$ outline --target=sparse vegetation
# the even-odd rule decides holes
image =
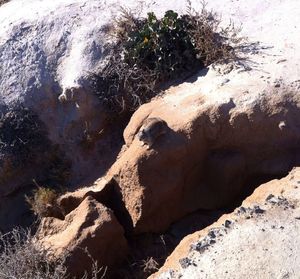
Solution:
[[[35,113],[21,105],[17,105],[9,109],[5,107],[0,117],[0,183],[4,183],[11,178],[13,178],[19,170],[30,164],[33,164],[38,159],[39,155],[49,150],[49,143],[47,136],[46,128]]]
[[[49,186],[60,186],[68,180],[70,172],[70,164],[58,146],[54,145],[49,141],[46,127],[40,120],[38,116],[31,110],[20,105],[6,110],[0,117],[0,181],[4,181],[13,175],[18,169],[22,169],[28,165],[42,165],[35,173],[37,180]]]
[[[133,12],[123,9],[122,15],[111,28],[107,28],[107,32],[115,37],[117,41],[107,64],[100,73],[93,75],[95,91],[101,102],[106,105],[109,110],[120,112],[133,110],[159,93],[162,84],[170,81],[189,76],[198,70],[214,62],[228,61],[236,56],[233,45],[238,41],[237,30],[232,24],[224,29],[219,28],[220,20],[216,14],[206,10],[204,3],[201,12],[194,11],[189,2],[187,14],[181,15],[171,10],[167,11],[162,18],[158,18],[153,12],[149,12],[145,18],[136,17]]]
[[[26,108],[21,105],[12,108],[8,110],[0,116],[0,153],[6,158],[10,158],[11,165],[15,168],[19,167],[33,160],[37,153],[45,151],[48,145],[47,134],[46,130],[43,124],[39,119],[37,115],[27,108]]]
[[[76,279],[69,275],[65,264],[67,255],[63,258],[56,259],[49,251],[43,250],[36,245],[35,239],[30,230],[26,230],[19,228],[17,228],[10,232],[5,234],[0,234],[0,278],[3,279]],[[80,279],[103,279],[106,273],[106,269],[101,267],[100,269],[97,265],[97,262],[94,261],[90,271],[85,273]]]
[[[25,196],[26,200],[30,206],[35,215],[39,218],[46,217],[52,217],[63,218],[63,216],[61,212],[57,203],[57,200],[58,196],[54,189],[47,188],[38,186],[33,192],[33,196]]]
[[[16,279],[67,279],[66,273],[67,271],[64,265],[65,259],[57,259],[50,262],[47,251],[39,250],[34,243],[32,234],[29,230],[15,229],[12,232],[0,235],[0,278],[7,279],[15,278]]]
[[[53,216],[59,218],[63,218],[56,204],[56,192],[62,189],[69,180],[71,164],[59,147],[51,143],[48,137],[46,126],[40,120],[36,113],[22,105],[18,105],[9,109],[6,108],[0,118],[0,182],[1,184],[11,180],[17,180],[19,184],[35,186],[31,182],[33,177],[39,184],[47,187],[39,187],[34,191],[32,197],[26,197],[32,209],[38,217]],[[23,170],[29,166],[28,173]]]
[[[44,164],[43,172],[40,176],[39,183],[48,186],[46,187],[51,187],[60,190],[65,187],[69,180],[71,175],[71,161],[67,158],[65,154],[58,145],[49,145],[48,152],[44,153],[45,157],[43,158]]]

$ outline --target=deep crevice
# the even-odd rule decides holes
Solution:
[[[128,239],[130,247],[130,254],[125,264],[110,274],[110,278],[139,279],[143,279],[156,272],[164,263],[167,258],[174,250],[183,238],[190,234],[197,232],[211,225],[219,219],[223,215],[231,212],[238,208],[247,197],[250,196],[257,187],[274,179],[279,179],[285,177],[289,172],[285,172],[275,175],[257,174],[247,178],[243,188],[244,190],[232,203],[225,207],[213,210],[201,210],[201,209],[189,214],[173,223],[166,232],[160,234],[150,233],[146,233],[138,235],[130,235]]]
[[[118,184],[113,177],[105,185],[103,189],[99,192],[94,192],[90,191],[84,196],[91,196],[111,210],[113,210],[115,216],[120,224],[121,224],[125,231],[125,237],[129,237],[132,233],[133,229],[133,223],[130,215],[125,206],[122,196],[120,188]]]

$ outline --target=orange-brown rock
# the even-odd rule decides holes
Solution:
[[[90,196],[88,196],[81,202],[79,206],[68,214],[63,221],[50,217],[43,219],[37,234],[38,244],[42,247],[52,252],[55,257],[67,256],[66,260],[66,264],[71,274],[80,275],[85,271],[90,271],[92,260],[97,262],[99,267],[111,267],[121,262],[125,257],[128,249],[126,240],[124,236],[124,230],[114,215],[111,209],[107,208]]]
[[[160,232],[164,230],[173,222],[184,215],[198,209],[215,209],[229,204],[256,182],[265,177],[272,177],[284,174],[299,161],[300,130],[297,123],[300,116],[300,99],[297,93],[280,90],[276,93],[272,89],[263,96],[253,94],[248,97],[234,89],[230,93],[219,96],[213,94],[212,96],[195,91],[189,94],[190,85],[184,84],[162,97],[142,106],[133,116],[124,133],[127,148],[108,172],[108,177],[114,177],[119,185],[126,208],[131,218],[135,233],[148,232]],[[158,117],[164,120],[168,125],[167,132],[157,138],[150,150],[142,144],[136,136],[145,119]]]

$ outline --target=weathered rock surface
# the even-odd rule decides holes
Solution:
[[[108,174],[116,176],[122,192],[124,202],[133,220],[134,229],[138,232],[153,231],[158,232],[164,230],[174,221],[186,214],[200,208],[205,209],[219,208],[227,205],[234,200],[254,181],[262,177],[282,175],[299,162],[299,149],[300,131],[297,120],[300,115],[300,99],[297,92],[266,92],[264,96],[253,98],[252,102],[247,103],[243,101],[244,95],[237,94],[225,100],[216,100],[213,96],[205,95],[200,92],[186,96],[187,87],[143,106],[134,114],[124,133],[126,143],[129,147],[112,167]],[[138,139],[134,137],[142,123],[148,117],[159,117],[165,120],[170,128],[167,133],[158,139],[151,150],[141,147]],[[282,120],[287,124],[283,131],[279,126]]]
[[[49,162],[54,156],[52,149],[58,150],[70,165],[67,186],[75,187],[84,183],[91,183],[107,170],[117,155],[122,144],[120,125],[108,125],[107,116],[98,100],[91,92],[88,75],[100,68],[106,56],[110,49],[108,45],[110,41],[101,27],[110,21],[115,9],[108,3],[94,0],[90,1],[82,0],[63,0],[51,2],[35,0],[24,1],[12,0],[0,7],[0,136],[0,229],[7,230],[16,225],[27,225],[31,222],[19,222],[29,215],[24,208],[24,188],[30,193],[30,184],[33,179],[39,180],[41,173],[49,172],[50,168],[57,169],[58,161]],[[33,125],[36,131],[31,131],[27,128],[27,133],[23,133],[14,127],[9,127],[11,135],[5,135],[2,125],[3,115],[15,113],[15,118],[20,121],[28,116],[19,113],[19,107],[25,108],[37,118]],[[18,200],[22,204],[19,211],[9,212],[11,218],[7,219],[7,213],[10,209],[12,199]],[[33,137],[40,129],[45,139],[41,146],[37,146],[36,141],[42,137]],[[22,159],[19,150],[15,144],[19,141],[23,151],[28,151],[27,145],[32,147]],[[22,165],[16,165],[10,161],[22,160]],[[8,145],[13,151],[8,156],[6,150]],[[40,128],[39,122],[43,122],[43,129]],[[36,156],[32,155],[37,149]]]
[[[62,220],[50,217],[43,219],[36,236],[38,241],[38,245],[52,252],[54,257],[60,257],[67,255],[66,264],[72,274],[79,275],[86,270],[89,271],[93,261],[97,261],[99,267],[104,267],[108,266],[110,268],[124,259],[128,251],[127,242],[124,236],[124,230],[117,220],[112,210],[107,208],[91,197],[86,197],[75,210],[71,212]]]
[[[264,32],[268,32],[274,20],[272,5],[267,5],[264,14],[257,18],[256,28],[251,28],[255,11],[254,7],[260,6],[257,1],[241,5],[235,2],[228,1],[228,6],[235,12],[230,14],[238,22],[243,21],[246,35],[254,41],[260,39],[259,43],[248,44],[244,48],[245,60],[241,60],[240,64],[215,67],[210,67],[207,72],[199,73],[198,79],[170,89],[164,96],[142,106],[133,116],[123,135],[127,147],[109,171],[107,177],[115,180],[120,190],[124,204],[132,221],[132,225],[135,233],[148,232],[162,232],[173,222],[184,215],[197,209],[213,209],[228,205],[254,184],[264,178],[283,175],[299,162],[299,151],[300,129],[299,125],[300,107],[299,86],[297,82],[300,60],[289,51],[283,52],[283,45],[273,38],[263,36]],[[167,122],[168,128],[165,134],[158,138],[150,151],[143,147],[135,136],[145,120],[151,117],[159,117]],[[298,26],[285,11],[294,7],[292,14],[298,9],[295,1],[287,3],[277,1],[274,5],[276,12],[281,19],[277,24],[291,27],[292,32],[288,34],[280,27],[285,43],[295,46],[299,44],[294,33]],[[293,71],[287,71],[286,61],[293,65]],[[277,52],[281,53],[279,63]]]
[[[283,175],[299,162],[299,149],[300,131],[299,123],[300,105],[298,77],[300,61],[298,56],[294,56],[289,50],[285,51],[283,45],[272,37],[264,35],[276,20],[281,35],[277,35],[293,47],[300,44],[295,35],[295,29],[299,28],[299,22],[289,14],[300,10],[296,2],[268,2],[263,13],[257,16],[254,7],[261,5],[258,1],[240,4],[239,2],[228,1],[225,8],[231,10],[234,22],[242,21],[245,28],[244,32],[253,40],[260,40],[258,44],[249,44],[244,50],[245,60],[234,67],[221,67],[217,70],[211,67],[207,74],[203,71],[195,82],[187,82],[177,87],[171,88],[164,96],[144,105],[134,114],[124,132],[127,149],[108,172],[117,179],[122,193],[124,202],[133,222],[135,232],[153,231],[157,232],[165,230],[171,223],[187,213],[200,208],[211,209],[227,205],[238,197],[251,183],[255,183],[263,178]],[[169,127],[166,134],[158,138],[151,150],[141,147],[136,135],[145,120],[151,117],[158,117],[166,121]],[[291,32],[288,36],[283,28],[290,28]],[[258,28],[252,28],[253,18],[257,18],[254,25]],[[274,9],[280,21],[273,17]],[[208,5],[218,9],[215,2]],[[291,66],[293,70],[288,70],[286,62]]]
[[[257,188],[253,194],[249,197],[232,213],[223,216],[215,223],[201,231],[195,233],[184,238],[168,259],[161,270],[149,278],[271,278],[299,278],[298,267],[300,263],[300,240],[299,233],[300,225],[299,218],[300,210],[299,206],[300,196],[300,168],[295,168],[288,176],[280,180],[274,180]]]
[[[0,10],[0,21],[1,25],[0,34],[0,112],[10,109],[14,106],[21,104],[33,111],[46,124],[51,142],[59,145],[73,162],[73,179],[82,181],[82,177],[96,163],[100,164],[102,159],[97,158],[88,153],[84,154],[79,145],[84,141],[86,133],[91,135],[102,130],[105,126],[106,116],[96,98],[89,90],[86,77],[88,72],[92,72],[101,64],[105,47],[108,41],[103,39],[104,35],[101,27],[110,15],[95,16],[101,13],[103,6],[99,1],[56,1],[50,4],[43,1],[29,0],[31,1],[12,1],[2,6]],[[62,94],[66,95],[65,99],[60,102],[57,98]]]
[[[84,263],[87,258],[84,252],[77,256],[78,247],[90,246],[90,253],[104,265],[110,257],[102,253],[110,244],[116,256],[121,258],[125,256],[126,244],[123,233],[163,232],[172,222],[197,209],[215,209],[229,204],[260,180],[285,174],[294,166],[299,164],[300,157],[300,101],[299,90],[300,58],[296,50],[300,48],[298,15],[299,5],[297,0],[245,1],[220,0],[209,2],[209,6],[222,13],[224,22],[230,17],[236,23],[242,22],[244,28],[241,35],[246,35],[250,42],[241,48],[243,58],[234,64],[222,66],[212,65],[192,80],[168,90],[165,95],[141,107],[133,116],[124,133],[125,146],[118,158],[105,177],[107,182],[99,181],[90,189],[67,195],[59,201],[66,216],[64,221],[52,218],[43,219],[40,238],[45,247],[51,247],[58,255],[66,249],[71,251],[70,265],[80,258]],[[45,5],[45,1],[29,0],[13,0],[0,8],[0,103],[0,112],[15,103],[21,103],[33,110],[48,127],[50,141],[59,144],[72,159],[77,181],[96,173],[95,179],[102,175],[118,151],[118,139],[114,141],[109,137],[101,140],[95,149],[87,150],[78,147],[87,134],[98,135],[105,131],[106,116],[94,97],[90,94],[85,73],[100,67],[107,50],[105,44],[107,40],[101,27],[114,16],[116,1],[103,2],[96,0],[61,0]],[[145,120],[151,117],[158,117],[166,121],[168,126],[164,135],[160,136],[149,150],[139,142],[136,135]],[[146,1],[146,8],[163,13],[166,9],[185,10],[185,2]],[[279,202],[275,205],[267,202],[267,216],[280,215]],[[102,234],[111,230],[117,234],[119,242],[110,238],[103,242]],[[251,219],[240,219],[246,228],[255,226]],[[262,214],[260,209],[250,207],[248,214]],[[190,260],[181,260],[182,266],[189,266]],[[294,208],[289,207],[285,210],[292,216]],[[298,228],[291,220],[287,219],[287,224]],[[226,231],[232,225],[224,220]],[[276,199],[281,201],[282,197],[273,193]],[[264,218],[256,223],[264,225]],[[274,235],[268,226],[269,236]],[[202,251],[202,245],[195,248]],[[279,240],[290,241],[287,237]],[[112,9],[112,14],[104,12]],[[117,244],[125,249],[116,248]]]

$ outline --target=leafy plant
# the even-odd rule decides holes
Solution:
[[[136,67],[137,65],[151,71],[155,74],[158,81],[164,81],[176,76],[180,73],[185,71],[192,70],[195,66],[202,67],[203,63],[196,57],[196,51],[191,41],[191,38],[188,32],[188,21],[183,17],[179,17],[177,13],[171,10],[166,12],[163,18],[159,20],[157,18],[153,12],[149,13],[147,18],[142,25],[141,29],[137,30],[134,29],[128,32],[128,39],[125,44],[124,59],[125,63],[132,67]]]
[[[162,18],[158,18],[153,12],[148,13],[146,18],[137,18],[131,12],[124,9],[121,18],[116,22],[114,27],[106,28],[110,34],[117,38],[117,43],[113,49],[107,64],[100,72],[92,76],[94,89],[101,102],[111,111],[122,112],[132,111],[158,94],[165,83],[173,80],[186,78],[202,68],[214,62],[227,61],[235,58],[235,50],[232,45],[238,41],[238,29],[231,25],[224,29],[219,28],[220,21],[215,13],[207,11],[204,3],[201,12],[194,11],[189,2],[187,14],[181,15],[172,10],[167,11]]]

